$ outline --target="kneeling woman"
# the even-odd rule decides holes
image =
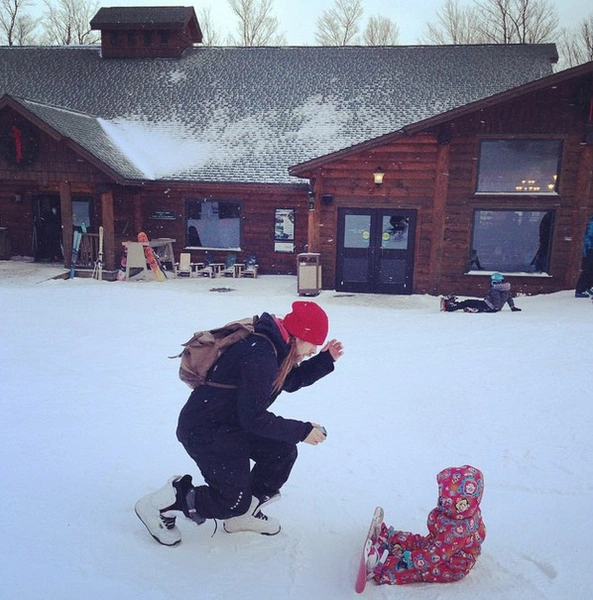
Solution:
[[[230,347],[210,370],[206,383],[193,391],[180,414],[177,431],[177,437],[201,471],[206,485],[194,486],[190,475],[172,477],[163,488],[142,498],[136,505],[136,513],[156,540],[165,545],[177,545],[181,540],[181,534],[175,524],[175,511],[180,511],[199,525],[209,518],[223,519],[226,532],[251,531],[272,536],[280,531],[280,522],[263,514],[261,508],[280,497],[280,489],[287,480],[297,457],[297,443],[302,442],[315,445],[325,441],[324,429],[314,423],[280,417],[267,410],[283,390],[292,392],[309,385],[333,371],[335,362],[343,353],[342,343],[334,339],[326,343],[317,355],[317,347],[324,344],[329,328],[328,316],[315,302],[298,301],[293,303],[291,312],[282,319],[264,312],[257,321],[254,334]]]

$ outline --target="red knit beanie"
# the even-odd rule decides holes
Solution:
[[[329,323],[327,315],[321,307],[314,302],[304,301],[295,301],[292,305],[292,311],[285,316],[283,320],[283,325],[289,333],[297,338],[315,345],[322,345],[326,338],[329,327]]]

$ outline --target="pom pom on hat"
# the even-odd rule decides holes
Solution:
[[[305,301],[295,301],[292,305],[292,311],[285,316],[283,320],[283,324],[285,328],[289,333],[297,338],[315,345],[322,345],[327,336],[329,325],[329,321],[326,313],[320,306],[313,302]]]

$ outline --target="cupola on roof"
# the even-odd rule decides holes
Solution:
[[[179,58],[184,50],[202,42],[202,33],[193,7],[180,7],[111,7],[101,8],[90,22],[92,30],[100,30],[102,53],[103,58],[144,58],[148,57]]]

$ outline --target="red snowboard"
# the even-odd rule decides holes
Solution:
[[[165,281],[166,277],[159,264],[153,250],[148,244],[149,240],[148,236],[144,232],[140,232],[137,237],[138,241],[144,243],[144,251],[146,260],[152,271],[157,281],[161,282]]]
[[[380,507],[376,507],[363,547],[360,559],[359,567],[355,585],[355,591],[358,593],[362,593],[366,587],[367,575],[366,565],[370,550],[372,545],[379,535],[384,516],[384,510]]]

